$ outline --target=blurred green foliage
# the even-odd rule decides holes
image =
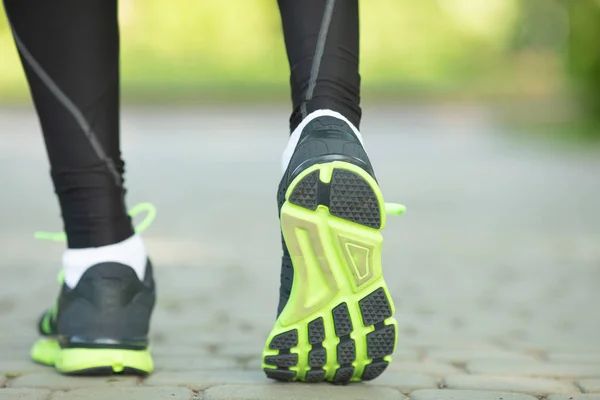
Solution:
[[[227,2],[184,0],[168,3],[163,0],[120,0],[123,84],[125,97],[157,97],[171,93],[180,96],[219,92],[287,93],[288,69],[276,0],[231,0]],[[434,91],[452,91],[501,71],[517,9],[515,0],[422,0],[362,0],[361,5],[361,71],[366,89],[385,90],[392,94]],[[0,24],[0,98],[23,97],[27,90],[5,19],[2,17]]]
[[[584,1],[562,0],[568,12],[570,28],[568,60],[569,69],[574,82],[575,90],[580,94],[580,98],[589,115],[600,121],[600,0]]]
[[[568,94],[574,87],[591,111],[600,112],[600,0],[361,0],[361,73],[363,77],[364,97],[416,98],[434,96],[481,99],[498,97],[543,98]],[[122,75],[124,99],[133,101],[216,100],[288,98],[288,69],[276,0],[230,0],[226,2],[189,0],[179,0],[169,3],[164,0],[120,0]],[[0,102],[18,102],[27,99],[26,85],[6,20],[3,16],[0,23]]]

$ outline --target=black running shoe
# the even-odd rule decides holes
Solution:
[[[153,369],[153,362],[148,347],[148,335],[150,319],[155,302],[155,288],[151,264],[148,260],[144,281],[140,281],[134,270],[128,266],[112,262],[97,264],[86,271],[75,288],[69,289],[63,281],[57,304],[43,314],[39,322],[39,331],[43,337],[34,344],[30,355],[34,361],[55,367],[57,371],[67,374],[108,374],[117,373],[150,374]]]
[[[396,345],[397,323],[393,317],[394,307],[382,275],[381,259],[382,231],[385,225],[386,207],[371,165],[357,132],[343,119],[332,116],[320,116],[312,120],[303,128],[279,187],[278,200],[283,246],[280,298],[277,320],[267,340],[263,355],[263,369],[268,377],[282,381],[331,382],[342,384],[375,379],[387,368]],[[402,206],[394,207],[397,214],[402,213]]]

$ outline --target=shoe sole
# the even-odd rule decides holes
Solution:
[[[147,375],[153,371],[153,362],[149,350],[137,350],[94,348],[71,348],[61,349],[57,341],[53,339],[38,339],[31,350],[31,357],[35,362],[54,367],[60,373],[71,375],[109,375],[116,374]]]
[[[397,328],[392,300],[382,276],[381,259],[382,236],[380,231],[385,225],[385,207],[382,194],[376,182],[366,171],[350,163],[337,161],[311,166],[294,179],[286,193],[286,200],[281,209],[281,223],[284,239],[292,259],[294,274],[290,297],[267,340],[263,355],[263,369],[267,377],[280,381],[330,382],[341,384],[376,379],[387,367],[396,346]]]

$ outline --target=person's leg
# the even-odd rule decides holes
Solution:
[[[381,230],[385,224],[385,206],[370,162],[364,149],[358,127],[361,119],[359,65],[358,0],[279,0],[286,46],[291,72],[293,111],[290,121],[292,133],[282,159],[283,174],[278,193],[278,202],[283,241],[283,250],[278,317],[264,350],[263,368],[268,377],[279,380],[326,381],[343,384],[354,381],[375,379],[387,366],[396,343],[396,322],[392,317],[394,308],[381,271]]]
[[[63,372],[109,367],[100,361],[102,350],[90,353],[86,348],[101,348],[100,341],[129,342],[135,336],[136,345],[108,346],[109,352],[119,348],[143,348],[154,297],[151,272],[147,270],[147,254],[141,238],[135,234],[125,206],[123,178],[124,164],[121,158],[119,140],[119,36],[116,0],[59,0],[45,1],[23,0],[4,0],[7,15],[28,81],[30,90],[41,125],[51,166],[51,174],[60,205],[69,247],[63,255],[63,284],[58,309],[43,315],[40,325],[41,334],[58,337],[63,348],[61,359],[49,359],[43,349],[34,347],[33,357],[54,365]],[[137,292],[146,292],[143,303],[132,299]],[[125,319],[129,313],[137,313],[138,321],[128,323]],[[123,283],[118,290],[110,280]],[[147,365],[139,368],[147,370]]]
[[[291,73],[290,80],[293,108],[290,124],[292,132],[307,115],[317,110],[333,110],[343,115],[358,129],[361,117],[360,100],[359,49],[358,0],[340,0],[336,1],[314,0],[299,1],[278,0],[288,58]]]

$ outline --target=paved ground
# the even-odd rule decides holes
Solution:
[[[394,363],[378,381],[344,388],[327,385],[282,385],[264,380],[260,368],[260,352],[276,311],[280,251],[274,194],[279,175],[279,156],[285,142],[287,107],[274,110],[189,109],[181,111],[128,109],[124,114],[124,149],[129,161],[129,202],[154,201],[159,216],[145,236],[157,267],[160,300],[153,323],[153,340],[157,369],[151,378],[68,378],[28,361],[28,348],[35,337],[34,320],[56,294],[55,278],[62,249],[61,244],[32,241],[32,231],[60,229],[58,210],[47,175],[47,165],[36,121],[30,111],[0,110],[0,276],[0,388],[0,399],[262,399],[400,399],[531,400],[531,395],[555,400],[600,399],[600,158],[597,153],[568,152],[517,139],[498,130],[483,109],[366,108],[363,132],[387,199],[408,205],[408,215],[388,221],[384,258],[387,281],[397,302],[400,340]]]

